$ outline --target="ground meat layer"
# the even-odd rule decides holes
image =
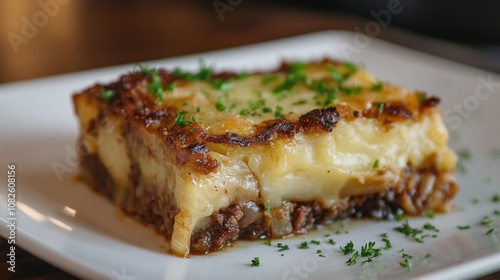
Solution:
[[[391,218],[398,212],[414,215],[421,215],[429,210],[440,212],[446,211],[458,189],[452,174],[440,172],[431,166],[435,166],[431,157],[429,167],[419,169],[407,166],[401,175],[400,181],[383,192],[369,195],[347,197],[340,200],[332,206],[324,207],[320,201],[296,201],[286,202],[282,206],[267,210],[264,206],[252,201],[240,201],[208,217],[203,226],[196,229],[191,238],[191,253],[201,254],[219,250],[237,239],[251,239],[280,238],[300,234],[305,234],[317,225],[330,223],[336,220],[352,217],[369,217],[379,219]],[[153,227],[170,239],[172,234],[175,216],[179,211],[168,194],[160,193],[154,189],[136,185],[121,197],[118,202],[123,210],[142,222]],[[97,190],[116,202],[117,198],[116,186],[105,168],[97,156],[93,155],[87,155],[82,158],[82,175]]]

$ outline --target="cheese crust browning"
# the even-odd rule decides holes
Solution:
[[[448,134],[438,107],[439,99],[420,92],[378,81],[364,69],[351,64],[326,59],[322,61],[283,63],[276,71],[241,74],[226,72],[215,73],[204,64],[196,74],[178,69],[171,71],[141,67],[110,84],[98,84],[74,96],[75,109],[80,121],[81,133],[79,144],[82,151],[82,175],[92,187],[102,192],[127,212],[146,223],[152,225],[169,238],[171,253],[181,256],[218,250],[236,239],[280,238],[305,233],[316,225],[347,217],[360,216],[387,218],[399,211],[418,216],[429,210],[446,213],[458,188],[455,181],[456,156],[448,147]]]

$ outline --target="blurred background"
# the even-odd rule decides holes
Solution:
[[[266,1],[236,0],[183,1],[179,0],[106,0],[0,0],[0,84],[107,66],[165,58],[227,48],[326,30],[346,30],[356,32],[365,32],[369,22],[377,22],[381,27],[377,38],[407,47],[491,71],[500,73],[500,0],[352,0],[348,1],[322,0],[270,0]],[[18,248],[17,256],[20,279],[73,279],[69,275]],[[0,238],[2,249],[0,263],[0,279],[6,270],[6,239]],[[491,279],[499,279],[499,274],[494,274]]]
[[[324,30],[345,30],[366,32],[364,28],[369,21],[378,21],[382,27],[378,38],[495,72],[500,72],[500,1],[490,0],[419,0],[382,0],[350,1],[318,0],[309,1],[299,0],[252,1],[246,0],[175,1],[159,0],[136,1],[132,0],[85,1],[67,0],[48,0],[26,1],[0,0],[0,83],[4,83],[105,66],[143,61],[195,53],[237,46]],[[391,8],[393,13],[386,14]]]

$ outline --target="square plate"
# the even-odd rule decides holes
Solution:
[[[458,151],[469,151],[471,158],[465,157],[459,165],[464,172],[458,176],[461,189],[456,200],[457,209],[452,213],[431,218],[409,218],[410,225],[421,228],[426,222],[435,225],[440,232],[424,231],[429,235],[422,244],[394,230],[402,221],[350,220],[324,227],[305,236],[272,242],[272,247],[258,242],[239,242],[223,251],[206,256],[193,256],[187,260],[166,254],[164,238],[119,211],[109,202],[75,179],[78,167],[75,145],[78,134],[78,124],[71,101],[72,94],[97,82],[107,82],[132,69],[132,64],[4,85],[0,86],[0,162],[2,171],[0,177],[0,219],[6,223],[9,217],[7,199],[7,164],[16,164],[16,243],[35,255],[79,277],[94,279],[313,279],[398,279],[419,278],[432,279],[463,278],[479,276],[500,268],[500,215],[500,202],[495,202],[493,196],[500,193],[500,130],[497,122],[500,117],[500,76],[414,51],[369,37],[362,41],[359,33],[329,31],[227,50],[145,63],[155,67],[197,69],[199,57],[219,69],[246,70],[275,68],[282,59],[319,59],[325,56],[362,64],[379,79],[421,90],[441,97],[445,121],[450,130],[451,146]],[[392,244],[392,250],[382,250],[382,255],[363,265],[361,256],[356,265],[348,266],[340,248],[352,240],[358,251],[365,242],[376,241],[376,248],[386,246],[381,237],[386,232]],[[486,214],[496,228],[489,234],[485,233],[492,227],[479,224]],[[401,266],[403,253],[413,256],[410,268]],[[290,250],[278,252],[277,242],[289,245]],[[260,257],[260,267],[251,267],[250,263],[254,257]],[[3,224],[0,228],[1,235],[8,238],[10,231]],[[310,249],[297,249],[301,241],[309,241]],[[459,230],[457,226],[471,225],[469,230]],[[332,238],[337,244],[328,244]],[[314,239],[321,244],[310,243]]]

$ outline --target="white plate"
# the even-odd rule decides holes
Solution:
[[[108,201],[74,179],[77,170],[72,150],[76,141],[78,125],[71,102],[71,94],[98,81],[110,81],[132,68],[131,65],[102,69],[0,86],[0,161],[1,165],[0,198],[0,219],[5,222],[7,218],[7,163],[15,163],[17,174],[17,244],[37,256],[77,276],[94,279],[323,279],[402,279],[413,278],[438,279],[474,277],[500,269],[500,217],[492,214],[495,209],[500,209],[500,203],[493,203],[490,197],[499,192],[500,174],[500,159],[491,156],[491,149],[500,147],[500,131],[498,123],[500,116],[500,77],[483,71],[420,53],[371,38],[362,42],[358,34],[346,32],[323,32],[246,47],[147,63],[153,66],[196,68],[200,57],[219,68],[232,69],[250,69],[275,67],[282,58],[295,59],[312,59],[327,56],[362,63],[379,78],[443,97],[441,108],[447,112],[446,121],[451,131],[453,148],[469,148],[473,159],[465,163],[468,173],[459,176],[461,190],[456,201],[459,210],[448,215],[440,215],[433,218],[410,218],[410,225],[420,227],[429,221],[440,229],[437,238],[426,238],[422,245],[392,229],[402,222],[346,221],[344,230],[350,233],[323,237],[341,227],[337,224],[306,236],[284,240],[291,248],[282,257],[275,247],[269,247],[259,242],[239,242],[232,248],[207,256],[195,256],[187,260],[167,255],[163,246],[165,240],[154,232],[116,210]],[[341,254],[339,248],[352,239],[358,249],[364,242],[373,241],[382,246],[380,233],[388,233],[394,249],[382,251],[383,255],[364,265],[346,266],[347,257]],[[478,224],[483,215],[490,215],[497,229],[493,234],[485,235],[488,228]],[[400,267],[401,249],[413,256],[411,269]],[[296,248],[301,241],[313,239],[321,241],[321,245],[311,244],[311,249],[303,250]],[[253,257],[260,257],[260,267],[250,267]],[[52,167],[65,168],[60,180]],[[451,111],[461,104],[466,107],[463,113]],[[471,229],[462,231],[457,229],[457,225],[471,225]],[[324,243],[329,237],[338,243],[334,246]],[[0,228],[3,236],[10,234],[3,224]],[[326,258],[318,257],[316,252],[319,247]],[[483,82],[493,79],[494,85]]]

